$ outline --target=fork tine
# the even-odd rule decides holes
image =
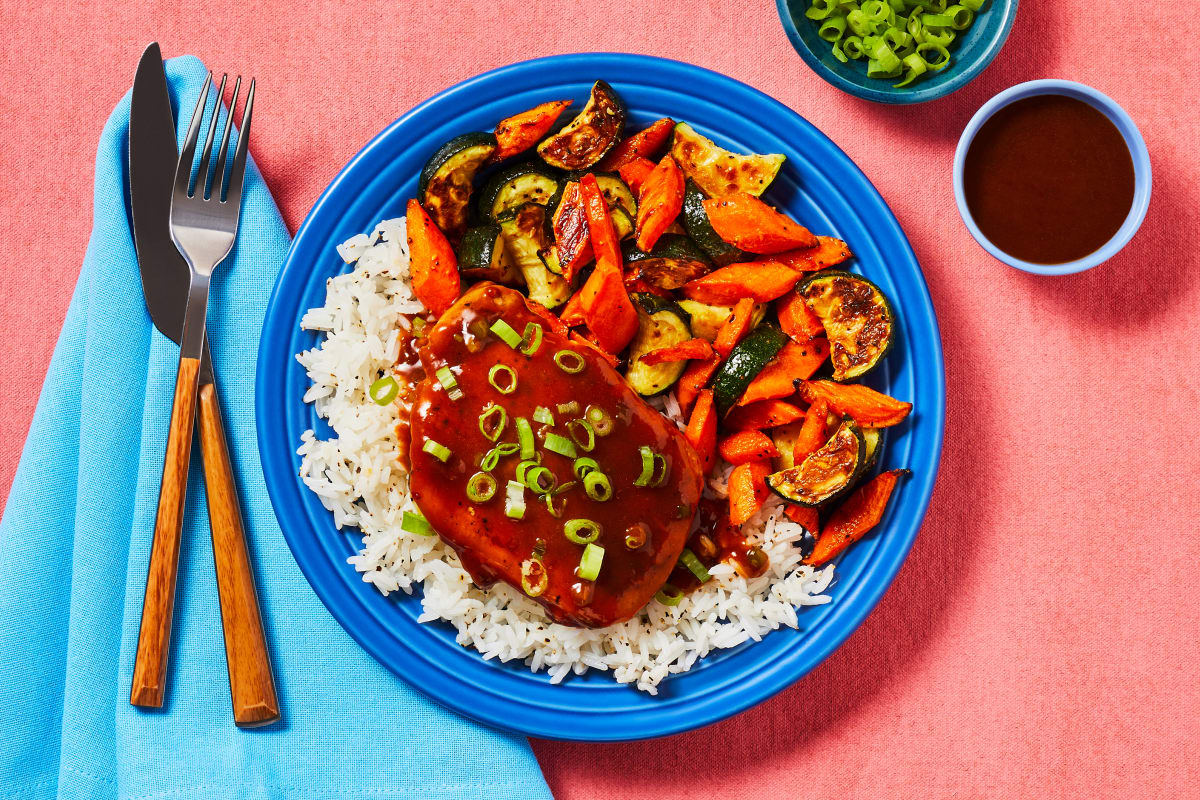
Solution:
[[[223,74],[221,82],[214,100],[214,105],[208,128],[205,143],[201,154],[193,193],[199,193],[201,197],[207,196],[207,180],[212,148],[227,81],[227,74]]]
[[[229,110],[214,172],[211,197],[221,200],[224,194],[225,178],[225,167],[234,114],[239,96],[241,78],[239,74],[236,79],[231,99],[228,106]]]
[[[174,190],[176,194],[181,192],[186,195],[190,184],[191,170],[200,126],[203,120],[209,90],[212,80],[211,71],[204,85],[191,119],[183,147],[178,158]]]
[[[226,202],[231,202],[235,208],[239,208],[247,153],[255,91],[255,79],[252,79],[249,87],[234,157],[231,167]]]

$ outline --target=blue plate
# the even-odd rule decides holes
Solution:
[[[946,96],[968,84],[987,67],[1003,47],[1016,17],[1018,0],[989,0],[966,31],[960,33],[950,47],[951,63],[941,71],[928,73],[907,87],[895,88],[896,79],[877,79],[867,77],[867,61],[853,59],[847,63],[840,62],[832,55],[832,44],[820,38],[817,24],[805,17],[804,13],[811,5],[810,0],[776,0],[777,10],[786,33],[793,47],[811,69],[832,85],[852,95],[872,101],[893,104],[907,104],[923,102]]]
[[[487,724],[540,737],[597,741],[648,738],[696,728],[735,714],[779,692],[824,660],[865,618],[891,582],[908,553],[931,497],[942,442],[945,395],[940,337],[928,292],[911,248],[892,213],[860,170],[824,135],[784,105],[728,77],[675,61],[624,54],[581,54],[538,59],[491,71],[448,89],[405,114],[369,143],[336,177],[300,227],[269,302],[259,351],[256,404],[263,471],[277,517],[296,559],[316,592],[348,632],[383,664],[440,703]],[[757,642],[713,653],[689,672],[664,681],[657,696],[645,695],[598,672],[557,685],[517,664],[498,664],[456,644],[451,626],[417,623],[420,600],[400,593],[384,598],[345,563],[359,543],[356,531],[338,532],[316,496],[299,482],[296,449],[303,431],[330,432],[301,399],[308,381],[294,354],[317,345],[319,337],[298,327],[304,310],[324,304],[325,279],[346,269],[333,248],[353,234],[371,230],[378,219],[402,215],[424,161],[440,144],[463,131],[490,130],[501,118],[554,98],[584,99],[595,78],[607,79],[628,103],[634,127],[664,116],[685,120],[723,145],[742,152],[783,152],[788,159],[768,198],[815,231],[843,237],[858,256],[854,265],[889,294],[902,325],[894,350],[871,383],[915,405],[916,413],[886,436],[885,467],[910,467],[914,476],[902,484],[878,531],[850,550],[839,566],[830,604],[800,611],[801,630],[782,629]]]

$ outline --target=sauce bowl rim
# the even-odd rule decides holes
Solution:
[[[1053,276],[1078,273],[1102,264],[1122,250],[1138,231],[1148,211],[1152,187],[1151,163],[1145,142],[1133,118],[1113,99],[1096,89],[1078,82],[1062,79],[1039,79],[1014,85],[991,98],[974,114],[961,135],[956,148],[953,171],[955,201],[962,220],[973,237],[990,255],[1009,266],[1032,274]],[[1130,210],[1118,231],[1101,247],[1080,259],[1058,264],[1039,264],[1016,258],[997,247],[980,230],[967,206],[963,184],[963,174],[966,155],[980,128],[1000,109],[1018,100],[1045,94],[1056,94],[1082,100],[1103,113],[1121,133],[1129,152],[1134,170],[1134,194]]]

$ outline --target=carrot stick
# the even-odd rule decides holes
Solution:
[[[717,417],[712,390],[705,389],[700,391],[685,431],[685,437],[695,450],[700,458],[704,474],[708,474],[714,464],[717,435]]]
[[[815,537],[819,536],[820,531],[819,520],[819,511],[815,508],[789,504],[784,511],[785,515],[792,521],[802,526]]]
[[[611,172],[617,171],[623,166],[638,158],[651,159],[663,148],[673,132],[676,123],[670,118],[664,118],[656,121],[643,130],[624,139],[613,148],[595,168],[599,171]]]
[[[906,469],[897,469],[884,472],[857,489],[830,515],[813,551],[802,563],[821,566],[834,558],[876,526],[882,518],[897,482],[901,476],[912,474]]]
[[[411,282],[414,294],[428,310],[439,316],[453,304],[460,292],[460,282],[456,258],[452,247],[446,237],[415,198],[407,202],[407,240],[409,249]]]
[[[825,335],[823,324],[795,288],[777,300],[775,306],[781,329],[796,342],[804,343],[811,339]]]
[[[824,398],[832,410],[840,416],[849,416],[862,425],[874,427],[888,427],[898,424],[906,418],[912,409],[912,404],[900,401],[859,384],[841,384],[824,380],[813,381],[803,380],[798,387],[801,396],[806,402],[813,403],[818,398]]]
[[[853,256],[845,242],[834,237],[824,236],[817,236],[817,246],[786,251],[757,259],[775,261],[802,272],[816,271],[838,265]]]
[[[706,339],[694,338],[676,345],[652,350],[647,352],[640,357],[640,361],[649,366],[667,362],[672,362],[701,359],[708,359],[713,353],[713,348]]]
[[[805,417],[805,412],[794,405],[780,400],[765,400],[742,406],[738,406],[731,410],[724,420],[724,425],[731,430],[764,430],[792,423]]]
[[[715,231],[723,240],[747,252],[766,255],[785,252],[799,248],[817,247],[818,240],[810,231],[752,195],[743,192],[704,200],[704,208]]]
[[[619,272],[622,265],[622,258],[619,240],[608,212],[608,207],[594,174],[588,173],[580,178],[579,187],[580,199],[583,205],[594,256],[597,262],[606,262]]]
[[[713,341],[713,349],[723,357],[727,357],[736,345],[750,329],[753,314],[756,303],[754,299],[749,297],[745,297],[737,301],[732,312],[722,325]]]
[[[719,442],[718,447],[718,452],[725,461],[731,464],[738,465],[775,457],[779,455],[778,451],[771,437],[757,430],[743,430],[732,434]]]
[[[535,145],[551,128],[563,110],[571,104],[571,100],[547,102],[503,120],[496,126],[494,133],[498,146],[490,160],[494,163],[518,154]]]
[[[687,414],[692,405],[715,372],[721,361],[720,357],[714,353],[709,359],[692,361],[685,370],[677,384],[676,391],[676,396],[683,414]]]
[[[593,259],[593,250],[587,216],[583,203],[579,181],[570,181],[564,186],[562,198],[552,217],[551,223],[554,236],[555,248],[563,273],[563,277],[568,283],[572,282],[577,271]]]
[[[782,264],[747,262],[728,265],[690,282],[683,287],[683,293],[690,299],[713,305],[733,305],[744,298],[750,298],[757,302],[769,302],[785,294],[795,286],[802,274]]]
[[[621,166],[618,170],[619,175],[635,195],[639,195],[642,187],[647,177],[655,168],[655,164],[648,159],[639,157]]]
[[[640,192],[637,206],[636,235],[638,248],[647,252],[651,250],[661,236],[677,218],[682,209],[685,187],[684,175],[671,155],[666,155],[645,179]]]
[[[804,344],[788,341],[775,357],[750,384],[738,402],[738,406],[764,400],[782,398],[792,395],[796,390],[795,381],[809,378],[821,365],[829,355],[829,346],[827,339],[816,339]]]
[[[794,463],[799,464],[824,444],[828,437],[827,430],[828,404],[823,398],[818,398],[809,408],[793,445],[793,455]]]
[[[760,460],[737,465],[731,472],[728,483],[728,494],[730,506],[730,521],[739,527],[755,515],[767,498],[769,492],[765,480],[770,473],[770,467],[768,461]]]
[[[568,327],[575,327],[586,324],[586,320],[583,311],[581,299],[582,290],[575,292],[564,306],[560,316],[561,322]]]

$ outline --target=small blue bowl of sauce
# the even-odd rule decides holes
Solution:
[[[1110,259],[1132,239],[1146,216],[1152,188],[1151,165],[1145,142],[1132,119],[1115,101],[1097,90],[1076,82],[1050,79],[1022,83],[998,94],[979,109],[966,127],[958,143],[954,165],[954,192],[959,211],[970,233],[989,254],[1012,267],[1038,275],[1066,275],[1089,269]]]

